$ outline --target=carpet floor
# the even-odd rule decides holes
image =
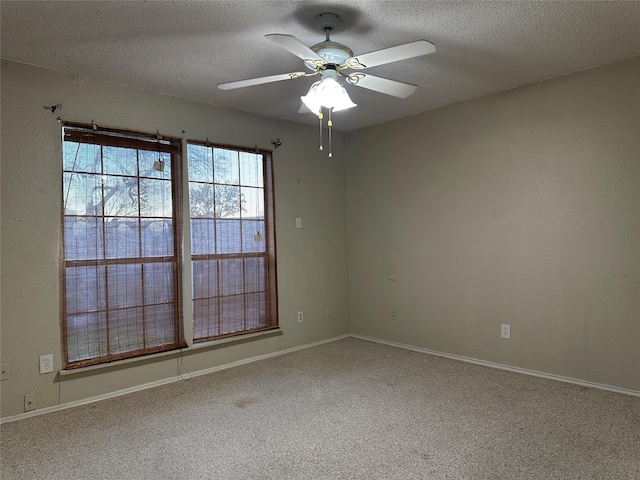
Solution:
[[[438,479],[640,479],[640,398],[493,369],[352,338],[348,338],[285,355],[103,401],[6,424],[1,427],[1,475],[3,479]]]

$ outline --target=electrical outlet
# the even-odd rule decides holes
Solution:
[[[0,381],[9,380],[10,378],[10,364],[8,363],[2,363],[0,366],[1,370]]]
[[[508,324],[501,324],[501,338],[506,339],[510,339],[510,325]]]
[[[298,323],[302,323],[303,321],[303,311],[299,311],[297,315],[297,319]]]
[[[32,394],[28,394],[24,395],[24,411],[26,412],[31,411],[36,409],[36,394],[34,393],[30,393]]]
[[[391,320],[393,320],[393,321],[397,320],[397,315],[395,309],[392,309],[391,312]]]
[[[331,318],[333,317],[333,313],[330,307],[326,307],[326,318]]]
[[[40,374],[43,374],[53,372],[53,354],[47,354],[49,355],[44,355],[40,356]]]
[[[295,221],[296,225],[297,230],[298,229],[302,228],[302,218],[300,217],[296,217]]]

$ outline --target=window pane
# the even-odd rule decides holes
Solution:
[[[204,299],[194,300],[193,305],[193,330],[194,338],[207,338],[220,335],[220,331],[218,328],[218,298],[213,298],[211,299]]]
[[[219,218],[239,218],[241,210],[244,206],[244,200],[241,196],[239,187],[224,185],[215,185],[215,216]]]
[[[116,265],[107,267],[107,284],[109,308],[122,308],[142,305],[142,265]]]
[[[194,299],[212,297],[218,295],[217,286],[217,261],[213,260],[213,261],[206,260],[204,261],[192,261],[193,297]]]
[[[216,223],[217,228],[216,237],[216,253],[237,253],[241,252],[240,220],[217,220]]]
[[[267,319],[266,292],[261,292],[259,293],[249,294],[245,296],[246,308],[246,315],[247,329],[257,329],[268,325]]]
[[[105,288],[105,267],[90,266],[92,267],[87,267],[67,268],[65,273],[66,279],[66,286],[65,290],[66,298],[66,310],[69,314],[73,314],[98,311],[106,309]]]
[[[175,314],[174,310],[175,306],[173,304],[165,305],[148,306],[144,308],[145,322],[145,331],[146,347],[151,348],[172,343],[176,341],[175,322],[174,318]]]
[[[139,223],[137,218],[108,218],[104,220],[105,226],[106,254],[106,258],[125,258],[140,257],[140,252]]]
[[[78,315],[68,315],[66,318],[66,330],[68,361],[73,362],[104,356],[107,354],[107,328],[106,315],[103,311],[99,313],[90,313]]]
[[[79,144],[75,142],[63,142],[63,170],[67,171],[82,172],[88,172],[101,173],[101,151],[100,146],[89,144]]]
[[[246,152],[239,152],[240,162],[240,184],[246,186],[263,187],[263,159],[262,155],[254,154]]]
[[[220,277],[219,276],[221,295],[230,295],[243,293],[244,286],[243,275],[243,259],[225,259],[219,261]]]
[[[82,260],[104,258],[102,219],[101,217],[66,217],[64,227],[64,238],[65,256],[66,260]]]
[[[206,182],[213,183],[213,168],[212,151],[211,147],[191,144],[188,144],[187,148],[188,154],[188,175],[190,181]]]
[[[168,256],[172,256],[174,244],[173,233],[173,228],[172,221],[167,219],[159,220],[141,219],[141,226],[142,255],[145,257]]]
[[[240,296],[221,297],[220,301],[221,307],[221,329],[220,334],[226,334],[243,331],[245,327],[244,316],[244,297],[239,295]]]
[[[266,263],[264,258],[256,257],[258,258],[245,258],[245,292],[256,292],[265,290],[265,277],[266,275],[265,271]]]
[[[211,253],[215,253],[214,220],[191,220],[191,251],[192,255],[197,255]]]
[[[263,221],[243,220],[242,223],[242,252],[263,252],[266,250],[265,225]]]
[[[151,263],[143,265],[144,277],[144,303],[147,305],[174,302],[174,287],[173,264],[168,262],[166,263]]]
[[[214,205],[213,184],[197,183],[190,182],[189,186],[190,204],[190,214],[192,218],[202,217],[209,218],[214,218]]]
[[[172,205],[171,182],[167,180],[140,179],[140,216],[149,217],[172,217]]]
[[[263,189],[248,187],[241,187],[242,208],[243,206],[242,213],[243,218],[252,219],[264,219],[264,193]]]
[[[143,349],[144,347],[143,318],[142,313],[142,308],[127,308],[129,309],[111,310],[109,313],[109,352],[111,355]]]
[[[214,167],[214,182],[218,184],[239,185],[239,174],[238,151],[215,148],[213,149]]]
[[[112,147],[105,146],[103,149],[103,173],[108,174],[134,176],[138,176],[137,153],[135,149],[128,148]]]
[[[64,173],[63,180],[63,191],[64,215],[102,215],[102,176],[93,174]]]
[[[165,152],[143,151],[139,151],[139,162],[140,176],[158,178],[170,180],[171,178],[171,155]]]
[[[139,213],[139,198],[138,181],[137,177],[123,177],[103,176],[104,216],[137,216]]]

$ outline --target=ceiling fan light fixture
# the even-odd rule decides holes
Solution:
[[[321,107],[331,109],[336,112],[357,106],[350,98],[346,91],[335,78],[328,76],[313,84],[306,95],[301,97],[302,102],[315,114],[321,113]]]
[[[328,122],[327,120],[329,151],[328,156],[332,158],[332,129],[333,123],[331,117],[332,112],[343,110],[357,106],[350,98],[344,87],[341,86],[337,79],[337,74],[335,69],[327,69],[322,72],[323,78],[312,85],[306,95],[300,97],[305,106],[318,116],[319,120],[320,138],[320,144],[319,149],[323,151],[322,132],[323,128],[322,123],[323,118],[322,107],[326,108],[328,112]]]

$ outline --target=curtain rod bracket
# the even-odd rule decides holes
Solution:
[[[52,114],[54,114],[56,110],[60,109],[62,108],[62,104],[59,103],[54,105],[49,106],[43,105],[43,108],[52,112]]]

